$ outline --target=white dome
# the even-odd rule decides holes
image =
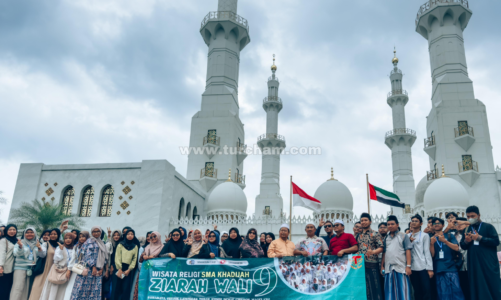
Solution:
[[[440,209],[444,209],[460,207],[465,208],[469,206],[469,197],[467,192],[463,186],[457,181],[451,178],[447,177],[443,177],[433,181],[426,190],[424,197],[424,205],[427,212]]]
[[[209,196],[207,205],[208,209],[208,213],[215,212],[232,212],[242,214],[246,214],[247,208],[247,200],[242,188],[238,185],[232,182],[225,182],[215,187]]]
[[[349,189],[342,183],[336,180],[328,180],[318,187],[313,197],[317,199],[322,203],[321,208],[322,211],[329,210],[346,210],[351,212],[353,209],[353,198],[351,193]]]
[[[432,180],[427,180],[427,176],[424,176],[417,185],[415,195],[415,206],[418,206],[424,203],[424,196],[427,189],[433,182]]]

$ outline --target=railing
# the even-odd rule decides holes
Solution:
[[[455,138],[465,135],[472,135],[470,136],[474,137],[474,131],[472,127],[468,126],[467,128],[463,128],[459,129],[459,127],[455,128],[454,129],[455,134]]]
[[[220,144],[220,137],[211,137],[205,136],[203,140],[203,145],[207,144],[211,144],[219,146]]]
[[[285,141],[285,137],[284,136],[272,133],[268,134],[264,134],[258,137],[258,141],[262,140],[263,139],[276,139],[280,140]]]
[[[245,184],[245,176],[240,175],[236,174],[235,175],[234,182],[236,183]]]
[[[468,165],[465,165],[461,162],[458,163],[458,165],[459,173],[460,173],[472,170],[476,172],[478,172],[478,163],[476,161],[472,161],[471,165],[467,164]]]
[[[207,177],[216,178],[217,180],[217,169],[213,169],[215,170],[213,171],[211,175],[211,173],[208,169],[204,168],[202,168],[200,174],[200,178]]]
[[[458,3],[466,7],[466,8],[470,8],[467,0],[430,0],[424,4],[419,8],[415,22],[417,27],[420,17],[429,10],[441,3]]]
[[[407,91],[405,90],[391,90],[393,91],[389,92],[387,96],[388,98],[392,96],[399,95],[408,95]]]
[[[435,145],[435,137],[433,134],[432,136],[425,139],[424,140],[424,146],[425,148],[430,147]]]
[[[280,82],[278,77],[275,76],[273,79],[273,76],[270,76],[268,79],[268,81],[274,80]]]
[[[236,144],[237,152],[245,152],[247,147],[247,145],[240,143],[242,142],[237,141]]]
[[[282,101],[280,97],[276,96],[269,96],[271,97],[266,97],[263,99],[263,103],[269,102],[271,101],[275,102],[279,102],[282,103]]]
[[[213,12],[209,12],[206,16],[201,23],[201,28],[202,28],[211,20],[217,19],[218,20],[229,20],[234,22],[243,26],[249,31],[249,28],[248,21],[244,18],[233,12],[229,11],[217,11]]]
[[[438,173],[438,169],[433,169],[435,170],[427,171],[427,181],[433,180],[439,178],[440,176],[439,171]]]
[[[407,134],[411,135],[416,136],[416,132],[414,130],[406,128],[398,128],[387,132],[385,136],[386,139],[387,137],[399,134]]]

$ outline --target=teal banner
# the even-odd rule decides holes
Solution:
[[[365,268],[363,255],[347,255],[340,258],[336,256],[296,257],[286,257],[282,259],[271,259],[267,258],[253,259],[192,259],[178,258],[174,259],[164,258],[149,260],[143,263],[139,278],[138,292],[140,300],[153,299],[185,300],[192,299],[214,300],[225,299],[316,299],[366,299]]]

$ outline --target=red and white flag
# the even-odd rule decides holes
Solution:
[[[292,181],[293,197],[293,206],[296,207],[303,207],[319,212],[321,207],[321,202],[318,200],[310,196],[295,184]]]

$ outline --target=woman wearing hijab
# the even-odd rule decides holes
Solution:
[[[126,237],[121,241],[116,250],[115,261],[115,265],[117,270],[112,276],[112,293],[111,300],[129,299],[133,285],[134,276],[138,253],[138,249],[139,247],[136,242],[135,231],[129,228],[126,233]]]
[[[122,237],[122,231],[117,229],[112,232],[108,227],[108,240],[106,246],[108,252],[107,265],[106,263],[107,271],[105,274],[105,278],[103,280],[103,299],[111,299],[112,282],[113,278],[114,270],[116,270],[115,262],[115,257],[116,249]],[[106,277],[107,274],[107,279]]]
[[[228,237],[229,236],[227,231],[222,231],[221,233],[220,244],[222,245],[224,242]]]
[[[40,243],[37,238],[36,230],[32,227],[29,227],[23,231],[23,235],[21,240],[22,246],[18,243],[16,245],[14,249],[14,255],[15,259],[14,268],[14,279],[12,289],[10,296],[10,300],[27,300],[30,292],[33,281],[32,276],[31,278],[32,269],[36,264],[37,260],[44,251]]]
[[[69,232],[64,235],[64,239],[63,244],[59,243],[54,255],[53,259],[54,263],[51,268],[67,268],[68,263],[73,255],[74,247],[74,241],[76,238],[74,234]],[[68,282],[61,284],[56,284],[52,283],[47,279],[44,286],[40,300],[63,300],[65,292]]]
[[[32,290],[29,299],[32,300],[39,300],[43,290],[46,281],[51,268],[54,263],[54,257],[56,250],[59,246],[59,244],[61,233],[60,229],[56,228],[50,230],[49,237],[47,241],[46,248],[47,246],[46,254],[46,258],[45,263],[44,272],[35,277],[32,287]],[[45,240],[45,237],[42,238]],[[45,230],[44,233],[45,236]]]
[[[259,243],[259,242],[256,229],[252,228],[250,229],[249,229],[247,234],[239,249],[240,249],[241,257],[244,258],[259,258],[264,257],[264,252]]]
[[[210,258],[210,252],[207,247],[203,247],[204,243],[202,233],[203,232],[199,229],[195,229],[193,232],[193,237],[189,237],[186,244],[183,249],[183,256],[189,258]]]
[[[188,238],[188,233],[186,229],[182,227],[177,228],[181,231],[181,239],[184,243]]]
[[[14,257],[14,249],[16,245],[22,246],[22,242],[17,239],[17,228],[15,224],[10,224],[5,227],[4,232],[4,237],[0,241],[0,272],[3,276],[0,277],[0,300],[8,300],[10,296],[11,289],[12,289],[14,273],[13,270],[15,258]]]
[[[81,251],[83,254],[81,260],[87,266],[82,275],[77,275],[70,299],[75,300],[85,299],[88,300],[101,300],[102,288],[102,280],[103,270],[107,255],[106,244],[100,239],[102,231],[97,225],[91,228],[91,236],[83,245]]]
[[[240,237],[239,232],[237,228],[231,228],[229,232],[229,236],[228,239],[223,242],[222,247],[225,256],[229,258],[240,258],[240,252],[239,248],[242,242],[241,235]]]
[[[142,262],[151,259],[159,257],[161,251],[164,245],[162,243],[161,239],[161,235],[158,231],[149,232],[149,245],[146,246],[142,254],[139,259],[140,265],[138,271],[136,273],[134,287],[135,285],[133,300],[138,300],[138,288],[139,276],[141,269]]]
[[[275,240],[275,235],[273,233],[269,232],[270,233],[266,233],[266,237],[264,246],[262,246],[265,256],[266,257],[268,257],[267,253],[271,242]]]
[[[221,257],[220,244],[219,233],[216,231],[210,231],[208,238],[208,242],[207,245],[210,252],[210,254],[209,254],[211,258],[220,257]]]
[[[71,259],[68,264],[68,268],[67,275],[69,278],[65,291],[64,300],[70,300],[75,281],[77,277],[77,273],[72,272],[72,268],[83,259],[84,253],[82,250],[84,244],[90,237],[89,231],[81,231],[77,239],[76,238],[77,242],[74,247],[73,253]]]
[[[183,248],[185,244],[184,243],[182,239],[182,233],[180,229],[174,229],[171,233],[171,237],[168,243],[164,245],[163,249],[161,251],[159,256],[162,257],[169,257],[173,259],[177,257],[183,257]]]
[[[74,230],[70,230],[72,231],[70,232],[74,234],[76,238],[75,237],[74,243],[75,245],[79,243],[79,241],[80,231],[76,229],[72,229]]]

